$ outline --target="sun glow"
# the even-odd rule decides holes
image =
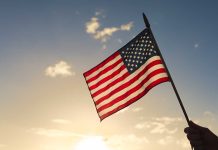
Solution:
[[[110,149],[106,146],[105,142],[104,142],[102,137],[90,137],[86,138],[80,141],[76,146],[74,150],[91,150],[89,149],[96,150],[108,150]]]

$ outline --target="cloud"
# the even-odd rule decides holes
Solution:
[[[121,24],[120,30],[124,31],[128,31],[131,30],[132,26],[133,28],[133,22],[129,22],[129,23],[122,25]]]
[[[135,112],[139,112],[143,110],[143,108],[141,107],[135,107],[137,108],[133,108],[132,111]]]
[[[122,109],[115,114],[121,114],[125,112],[130,110],[130,107],[124,107],[126,108]],[[131,109],[132,112],[138,112],[143,110],[143,108],[139,107]]]
[[[163,145],[167,145],[172,143],[176,140],[171,136],[167,136],[163,138],[159,140],[158,139],[158,144]]]
[[[64,61],[61,61],[59,62],[53,66],[46,67],[48,68],[45,70],[46,77],[47,76],[52,77],[61,76],[66,77],[76,75],[74,74],[76,73],[71,71],[71,66]]]
[[[199,44],[197,42],[195,45],[194,43],[194,48],[198,48],[199,46]]]
[[[93,36],[94,36],[94,38],[103,42],[105,42],[111,37],[113,33],[119,31],[119,28],[113,27],[107,28],[109,27],[105,28],[102,30],[97,31]]]
[[[101,14],[100,12],[96,12],[96,16],[91,18],[90,21],[87,22],[85,26],[86,26],[86,32],[92,36],[93,38],[102,42],[107,42],[113,34],[114,33],[118,31],[127,31],[131,30],[131,29],[133,26],[133,22],[130,22],[126,24],[124,24],[119,27],[107,27],[100,29],[101,23],[100,25],[99,18],[96,17]]]
[[[93,18],[92,17],[90,21],[86,23],[86,32],[90,34],[96,34],[97,30],[100,26],[100,24],[98,20],[98,18],[94,17]]]
[[[104,10],[100,10],[95,12],[95,16],[101,16],[102,18],[106,18],[106,16],[104,14]]]
[[[151,120],[139,123],[135,125],[135,128],[139,130],[145,129],[149,129],[150,133],[153,134],[168,134],[168,135],[176,133],[178,130],[178,128],[176,127],[172,127],[173,124],[178,123],[182,121],[182,118],[178,117],[155,117],[157,118],[152,118]]]
[[[95,13],[96,16],[101,15],[101,12],[98,11],[96,12]]]
[[[162,133],[172,134],[176,133],[178,129],[176,128],[175,128],[171,130],[167,128],[166,124],[158,122],[153,122],[152,124],[154,128],[150,131],[150,133],[155,134],[155,133],[164,134]]]
[[[158,118],[154,118],[152,119],[160,122],[163,122],[165,124],[170,124],[174,122],[181,122],[182,120],[182,118],[180,117],[162,117]]]
[[[137,129],[140,129],[151,128],[152,124],[151,126],[151,123],[144,122],[146,123],[139,123],[135,125],[136,130]]]
[[[88,137],[88,136],[76,133],[69,131],[54,129],[37,128],[36,128],[32,128],[27,131],[28,132],[39,135],[50,137],[54,138],[73,137],[73,136],[80,137]]]
[[[62,124],[71,124],[71,121],[70,120],[60,119],[55,119],[51,120],[53,123]]]
[[[121,114],[127,111],[128,109],[129,111],[129,107],[126,107],[122,109],[117,112],[116,114]]]

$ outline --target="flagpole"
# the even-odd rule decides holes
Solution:
[[[154,42],[155,42],[154,44],[156,45],[157,49],[158,50],[164,66],[168,75],[169,78],[172,86],[173,88],[179,103],[182,109],[184,115],[189,126],[190,126],[190,121],[188,117],[187,113],[180,97],[175,85],[173,80],[170,74],[166,64],[161,53],[161,52],[155,39],[151,29],[150,26],[150,25],[147,18],[143,12],[143,16],[144,22],[145,24],[147,29],[150,31],[151,35],[151,38],[152,36]]]

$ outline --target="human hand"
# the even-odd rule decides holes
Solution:
[[[212,132],[207,128],[200,126],[196,124],[191,121],[190,122],[189,127],[185,128],[184,132],[187,134],[187,137],[191,144],[194,148],[194,150],[218,150],[218,137]]]

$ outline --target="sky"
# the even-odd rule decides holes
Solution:
[[[103,150],[173,150],[176,146],[178,150],[191,150],[190,146],[183,131],[187,124],[171,85],[169,82],[158,85],[137,102],[100,122],[93,102],[82,74],[95,66],[119,49],[145,28],[142,16],[143,11],[148,18],[153,32],[185,107],[190,119],[197,123],[210,129],[218,135],[218,82],[217,78],[218,74],[218,51],[217,38],[218,32],[217,28],[218,24],[218,2],[214,0],[205,1],[201,0],[184,1],[166,0],[113,0],[109,1],[105,0],[34,0],[0,0],[0,7],[0,130],[0,150],[86,150],[90,149]]]

